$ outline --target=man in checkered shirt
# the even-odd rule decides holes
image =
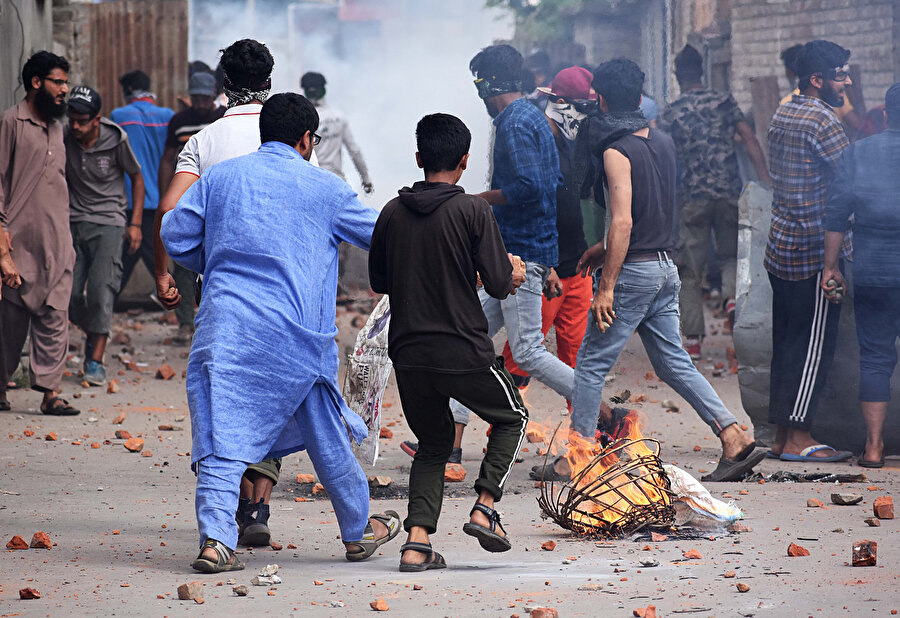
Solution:
[[[841,154],[849,142],[833,108],[843,105],[845,89],[851,85],[847,65],[851,53],[833,42],[818,40],[805,44],[798,59],[799,92],[778,108],[770,123],[767,134],[770,168],[774,190],[771,228],[764,262],[773,292],[772,321],[773,349],[770,390],[769,421],[777,426],[777,436],[771,452],[783,460],[823,462],[847,460],[852,454],[816,443],[809,431],[835,350],[840,305],[827,302],[820,280],[824,262],[824,211],[826,198]],[[843,257],[848,256],[849,242],[846,238]]]

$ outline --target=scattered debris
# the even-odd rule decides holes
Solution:
[[[275,551],[280,551],[283,549],[283,545],[274,541],[270,541],[270,547]]]
[[[314,475],[310,474],[302,473],[298,473],[296,479],[297,483],[302,484],[308,484],[315,483],[315,479]]]
[[[546,435],[544,431],[539,428],[533,427],[529,427],[526,432],[526,438],[529,443],[534,443],[538,444],[546,442]]]
[[[258,574],[251,579],[251,584],[257,586],[267,586],[276,585],[282,583],[281,577],[275,574],[279,571],[279,565],[275,564],[270,564],[258,572]]]
[[[702,559],[702,555],[697,549],[691,549],[683,553],[683,557],[686,559]]]
[[[389,428],[385,427],[381,427],[380,430],[379,434],[379,438],[390,439],[394,438],[393,437],[393,433]]]
[[[761,473],[756,473],[749,475],[742,479],[742,482],[749,483],[774,482],[795,482],[842,483],[860,483],[868,480],[865,474],[845,474],[823,473],[819,472],[811,473],[799,473],[787,471],[778,471],[770,475],[765,475]]]
[[[734,578],[736,577],[736,573],[733,569],[729,571],[725,572],[723,576],[725,578]]]
[[[157,369],[156,374],[156,379],[167,380],[171,379],[177,374],[171,366],[167,364],[163,364]]]
[[[809,556],[810,552],[805,548],[794,543],[790,543],[786,554],[790,557],[796,557]]]
[[[743,524],[738,523],[734,523],[729,527],[729,531],[733,533],[743,533],[752,532],[752,528],[749,527]]]
[[[131,452],[140,452],[143,448],[146,441],[142,438],[130,438],[124,443],[124,447]]]
[[[126,417],[126,413],[122,412],[117,416],[113,419],[112,423],[115,424],[122,424],[124,421]]]
[[[193,600],[199,604],[204,602],[203,593],[203,583],[199,581],[195,581],[189,583],[181,584],[177,589],[178,600]]]
[[[640,563],[642,567],[647,568],[659,567],[659,561],[655,559],[649,559],[647,560],[641,560]]]
[[[837,505],[844,505],[848,506],[857,504],[861,502],[864,496],[856,494],[831,493],[831,502]]]
[[[894,519],[894,505],[892,496],[880,496],[875,499],[873,506],[875,516],[881,519]]]
[[[656,618],[656,607],[653,605],[648,605],[647,607],[634,609],[633,612],[633,616],[637,618]]]
[[[29,546],[30,548],[45,549],[51,550],[52,544],[50,537],[44,531],[40,531],[34,534]]]
[[[322,494],[326,493],[324,486],[320,483],[315,483],[313,487],[312,492],[313,495]]]
[[[736,589],[741,593],[745,593],[750,591],[750,587],[747,583],[740,582],[736,584]]]
[[[869,566],[876,566],[877,558],[877,542],[869,540],[863,540],[855,542],[852,549],[852,566],[856,567]]]
[[[631,395],[631,391],[626,389],[610,397],[610,402],[617,404],[624,404],[630,399]]]
[[[249,592],[248,586],[244,585],[233,586],[233,593],[237,596],[243,597],[248,596]]]
[[[341,608],[345,606],[344,602],[340,601],[332,601],[328,604],[330,608]]]
[[[819,500],[814,498],[811,498],[807,500],[807,507],[812,508],[820,508],[824,506],[822,501]]]
[[[27,588],[20,589],[19,592],[20,599],[27,600],[40,599],[41,595],[39,591],[29,587],[25,587]]]
[[[115,435],[116,438],[119,439],[128,440],[132,438],[132,435],[126,430],[116,430]]]
[[[666,399],[661,402],[661,407],[670,411],[677,412],[679,411],[679,407],[675,401],[670,399]]]
[[[376,487],[388,487],[393,483],[392,478],[388,476],[377,475],[368,478],[370,485],[374,485]]]
[[[446,465],[445,472],[445,482],[460,482],[466,479],[466,469],[460,464],[450,463]]]
[[[533,609],[530,613],[531,618],[559,618],[559,612],[554,608],[542,607],[538,607]]]
[[[28,550],[28,545],[24,538],[19,535],[14,535],[6,545],[6,548],[12,550]]]
[[[57,441],[58,437],[56,433],[55,432],[51,432],[47,434],[46,434],[44,439],[47,441]]]
[[[879,527],[881,524],[879,519],[875,517],[872,517],[864,519],[864,521],[868,526],[873,527]]]
[[[377,600],[370,602],[370,607],[375,611],[388,611],[389,607],[385,600],[379,597]]]
[[[115,379],[111,379],[107,386],[107,394],[114,394],[120,392],[119,382]]]
[[[552,540],[548,540],[541,544],[541,549],[545,551],[554,551],[556,547],[556,542]]]

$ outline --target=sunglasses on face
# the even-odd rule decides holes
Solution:
[[[597,101],[585,99],[572,99],[564,98],[563,100],[574,108],[575,111],[585,114],[589,114],[596,110],[598,106]]]

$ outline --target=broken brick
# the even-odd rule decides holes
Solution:
[[[48,441],[57,441],[58,439],[57,435],[54,431],[49,433],[45,435],[45,440]]]
[[[131,452],[139,452],[144,448],[145,440],[141,438],[130,438],[124,443],[124,447]]]
[[[464,468],[461,464],[451,463],[446,465],[445,472],[445,482],[460,482],[466,479],[466,472]]]
[[[94,442],[89,446],[93,449],[99,449],[101,448],[101,444],[97,442]]]
[[[42,531],[38,531],[40,532],[35,533],[30,543],[30,548],[45,549],[51,549],[52,545],[49,535]]]
[[[177,374],[171,366],[167,364],[163,364],[157,369],[156,374],[156,378],[163,380],[170,380]]]
[[[869,566],[876,566],[877,558],[877,542],[868,540],[863,540],[854,543],[852,550],[852,566],[856,567]]]
[[[120,389],[118,381],[115,379],[111,379],[107,386],[107,394],[113,394],[118,393]]]
[[[28,587],[19,590],[20,599],[25,600],[40,599],[41,595],[39,591],[32,588]]]
[[[115,424],[122,424],[124,421],[126,417],[126,413],[122,412],[117,416],[113,419],[112,423]]]
[[[145,450],[141,452],[141,456],[144,457],[151,457],[153,456],[152,452],[148,450]]]
[[[695,452],[699,452],[701,451],[701,447],[699,445],[695,445],[693,448],[694,453]]]
[[[556,542],[552,540],[548,540],[541,544],[541,549],[547,551],[554,551],[556,547]]]
[[[656,542],[662,542],[667,540],[668,536],[666,535],[651,531],[651,541]]]
[[[199,581],[193,581],[195,582],[186,583],[178,586],[177,590],[178,600],[194,600],[203,603],[203,583]]]
[[[379,475],[375,476],[369,477],[368,482],[376,487],[386,487],[390,486],[393,482],[390,476],[384,476]]]
[[[892,496],[880,496],[875,499],[873,506],[875,516],[881,519],[894,519],[894,508]]]
[[[747,584],[742,582],[740,582],[736,584],[736,588],[738,592],[745,593],[749,591],[751,587]]]
[[[819,500],[814,498],[811,498],[807,500],[807,507],[812,508],[821,508],[823,505],[822,501]]]
[[[864,523],[871,527],[878,527],[881,525],[879,519],[874,517],[870,517],[872,518],[868,518],[864,519]]]
[[[26,437],[30,437],[34,435],[35,434],[34,430],[28,429],[27,429],[23,432]]]
[[[723,577],[726,578],[735,578],[737,573],[733,570],[724,573]]]
[[[546,435],[544,431],[535,427],[531,427],[526,432],[526,438],[529,443],[541,443],[546,442]]]
[[[389,607],[385,600],[383,598],[379,598],[375,601],[370,602],[370,607],[375,611],[388,611]]]
[[[809,556],[810,552],[805,548],[794,543],[790,543],[786,554],[790,557],[798,557]]]
[[[14,535],[6,545],[7,549],[16,550],[28,550],[28,545],[24,539],[19,535]]]
[[[314,475],[310,474],[302,473],[298,473],[296,479],[297,483],[301,484],[305,484],[314,483],[315,479]]]
[[[698,550],[694,549],[691,549],[683,553],[684,559],[702,559],[702,556]]]
[[[656,607],[653,605],[648,605],[647,607],[634,609],[633,612],[633,616],[637,618],[656,618]]]
[[[115,433],[115,437],[118,439],[128,440],[132,438],[132,435],[126,430],[117,430]]]
[[[161,431],[174,431],[174,428],[172,424],[161,424],[159,425],[158,426],[158,430]]]
[[[322,493],[326,493],[325,492],[324,486],[320,483],[315,483],[311,492],[315,495]]]
[[[280,551],[283,549],[283,545],[279,543],[273,541],[271,542],[270,543],[270,547],[275,551]]]
[[[538,607],[533,609],[530,613],[531,618],[559,618],[559,612],[554,608],[542,607]]]
[[[382,438],[389,439],[393,438],[393,432],[389,429],[386,427],[381,427],[380,430],[379,437]]]

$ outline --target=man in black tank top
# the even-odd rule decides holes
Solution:
[[[634,331],[638,332],[657,375],[690,403],[721,440],[723,451],[718,468],[702,479],[708,481],[735,481],[766,456],[739,427],[737,421],[695,366],[681,344],[679,320],[679,298],[680,280],[671,255],[677,243],[676,166],[674,144],[668,135],[650,127],[639,110],[644,75],[634,62],[620,57],[598,66],[592,84],[598,94],[602,116],[591,123],[594,154],[602,159],[612,219],[605,249],[601,242],[587,250],[577,266],[583,275],[594,272],[595,290],[586,333],[577,359],[573,400],[572,427],[590,440],[595,434],[605,378]]]

